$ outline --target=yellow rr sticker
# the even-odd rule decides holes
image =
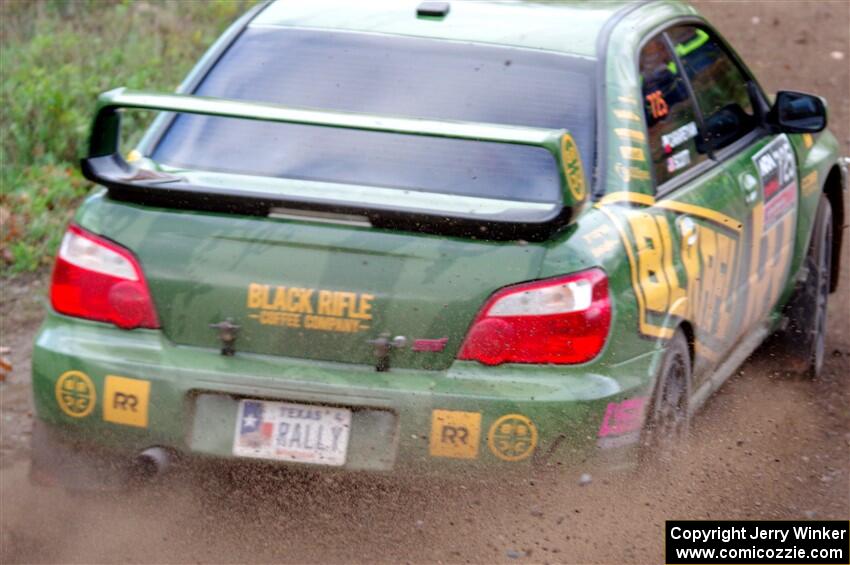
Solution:
[[[477,459],[480,439],[481,413],[477,412],[454,411],[437,409],[432,411],[431,431],[429,445],[431,456],[465,459]]]
[[[103,420],[119,424],[144,428],[148,426],[148,414],[150,387],[150,381],[110,375],[105,378],[103,409]]]

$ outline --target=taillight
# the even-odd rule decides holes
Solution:
[[[54,268],[50,292],[53,308],[58,312],[71,316],[112,323],[124,329],[141,328],[158,328],[159,324],[143,273],[137,260],[131,252],[121,246],[90,233],[72,224],[64,235]]]
[[[567,364],[583,363],[594,358],[604,346],[610,326],[611,310],[607,277],[601,269],[592,269],[581,273],[507,287],[498,291],[488,300],[475,319],[457,357],[463,360],[475,360],[487,365],[506,363]]]

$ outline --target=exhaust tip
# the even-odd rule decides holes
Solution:
[[[160,447],[151,447],[144,450],[138,454],[135,460],[135,468],[136,474],[143,478],[149,479],[162,474],[170,467],[172,460],[172,455],[167,449]]]

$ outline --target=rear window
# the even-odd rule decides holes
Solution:
[[[570,130],[589,170],[593,153],[593,103],[592,62],[556,53],[397,36],[250,26],[224,54],[195,90],[197,95],[371,114],[480,122]],[[174,119],[151,156],[156,162],[180,168],[384,187],[531,202],[560,202],[560,175],[552,155],[544,148],[447,139],[181,114]]]

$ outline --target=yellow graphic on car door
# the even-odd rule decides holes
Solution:
[[[698,351],[705,357],[716,358],[727,340],[736,314],[732,298],[740,266],[740,243],[743,227],[739,221],[711,209],[672,200],[656,201],[648,195],[617,193],[603,199],[600,207],[620,232],[630,266],[633,287],[637,301],[640,333],[646,336],[666,339],[672,336],[674,324],[670,323],[671,318],[690,319],[699,329]],[[645,209],[637,208],[625,209],[621,217],[606,208],[606,204],[625,201],[651,206]],[[681,213],[672,222],[667,210]]]

